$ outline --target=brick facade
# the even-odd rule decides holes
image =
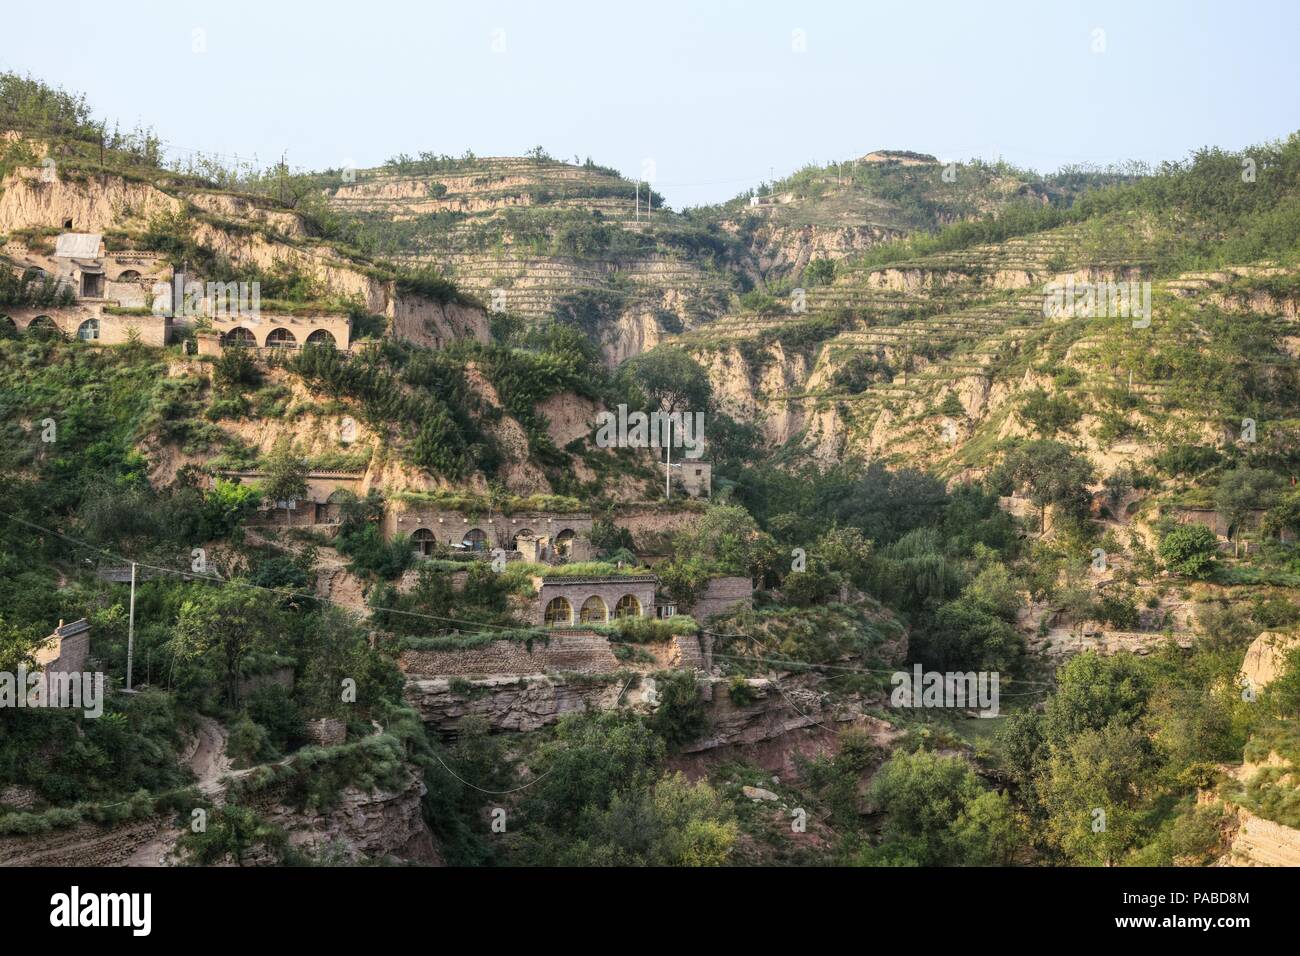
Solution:
[[[567,601],[569,610],[567,620],[562,619],[558,626],[587,623],[604,623],[618,615],[619,602],[630,596],[635,602],[633,616],[654,616],[657,577],[653,575],[609,575],[594,577],[545,576],[534,580],[535,597],[532,607],[532,623],[547,627],[546,614],[553,601],[560,600]],[[586,622],[581,619],[584,606],[594,615]],[[557,611],[563,605],[556,605]]]

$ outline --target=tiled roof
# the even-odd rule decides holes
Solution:
[[[55,635],[64,638],[71,637],[89,630],[89,622],[84,618],[56,628]]]

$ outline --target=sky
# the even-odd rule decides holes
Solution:
[[[150,126],[177,158],[192,150],[267,164],[285,154],[291,166],[307,169],[374,166],[399,153],[519,155],[540,144],[555,158],[588,158],[654,184],[673,208],[718,202],[808,164],[847,160],[881,148],[923,151],[946,161],[999,158],[1047,173],[1067,164],[1178,159],[1206,144],[1237,150],[1300,129],[1300,59],[1291,48],[1300,32],[1300,4],[1293,1],[953,2],[846,0],[836,3],[654,0],[650,2],[418,2],[414,0],[143,2],[14,5],[3,12],[0,66],[87,95],[97,114],[128,127]]]

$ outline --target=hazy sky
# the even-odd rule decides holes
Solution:
[[[718,201],[808,163],[852,158],[877,148],[914,149],[945,160],[997,157],[1048,172],[1066,163],[1181,158],[1201,144],[1238,148],[1300,129],[1300,2],[921,2],[679,2],[660,0],[645,3],[316,1],[308,2],[139,2],[5,5],[0,65],[88,95],[98,115],[153,127],[173,151],[193,149],[268,162],[286,151],[291,165],[310,168],[377,165],[400,151],[517,155],[538,144],[558,158],[587,157],[636,177],[652,170],[656,187],[674,207]]]

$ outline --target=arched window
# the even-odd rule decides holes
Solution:
[[[256,339],[253,333],[249,329],[242,327],[235,327],[224,334],[221,339],[223,346],[250,347],[256,347]]]
[[[336,343],[335,337],[327,330],[323,329],[318,329],[310,333],[306,340],[306,345],[330,348],[336,348]]]
[[[413,549],[421,555],[427,557],[432,555],[434,548],[435,538],[432,530],[421,528],[412,533],[411,538]]]
[[[52,318],[47,315],[39,315],[32,319],[27,327],[27,331],[40,337],[52,337],[61,336],[62,332]]]
[[[82,322],[77,331],[77,338],[83,341],[98,341],[100,336],[100,327],[98,319],[90,319]]]
[[[549,627],[561,627],[571,625],[573,620],[572,606],[568,600],[562,597],[556,597],[547,604],[544,618],[545,624]]]
[[[620,598],[616,605],[615,614],[616,617],[637,617],[641,616],[641,605],[638,599],[632,594],[627,594]]]
[[[477,552],[486,550],[487,544],[487,536],[485,532],[476,528],[466,533],[463,539],[463,544],[470,549]]]
[[[575,536],[575,532],[571,529],[564,529],[557,535],[556,540],[555,547],[557,554],[566,555],[570,554],[571,543]]]
[[[294,335],[288,329],[280,328],[274,328],[268,335],[266,341],[267,347],[278,348],[289,348],[296,347],[297,341]]]
[[[581,608],[579,620],[583,623],[604,623],[608,621],[608,608],[602,598],[593,595],[586,600]]]
[[[520,539],[531,539],[535,537],[534,533],[529,529],[523,529],[516,534],[511,540],[511,550],[519,550],[518,546]]]
[[[130,282],[138,280],[141,276],[140,272],[132,269],[128,269],[121,272],[118,276],[116,281],[123,282]]]

